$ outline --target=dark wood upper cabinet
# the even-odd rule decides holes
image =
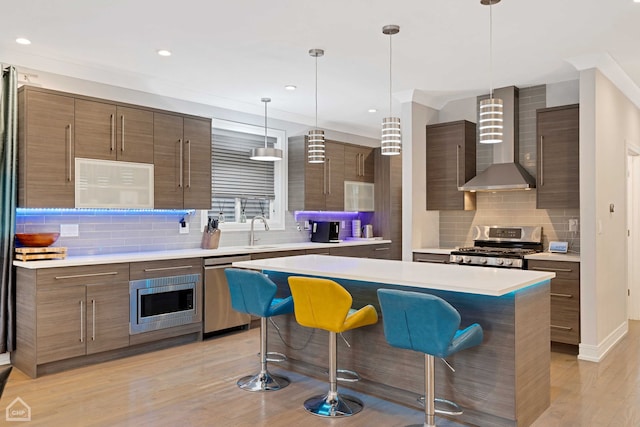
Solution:
[[[427,210],[475,210],[475,193],[458,191],[458,187],[474,177],[476,173],[476,124],[468,121],[463,120],[453,122],[430,125],[426,125],[426,162]]]
[[[345,144],[333,141],[325,141],[325,163],[315,164],[308,163],[306,154],[308,142],[306,135],[289,138],[288,156],[289,182],[289,210],[319,210],[340,211],[344,210],[345,152]]]
[[[544,209],[580,208],[579,189],[579,105],[568,105],[537,110],[537,204],[537,208]]]
[[[154,117],[154,184],[155,190],[154,207],[160,209],[211,209],[211,120],[155,112]]]
[[[113,103],[83,99],[75,99],[75,145],[76,157],[95,159],[127,161],[141,163],[153,163],[153,112],[148,110],[122,106]]]
[[[369,182],[374,183],[374,154],[373,147],[359,146],[358,145],[344,144],[344,165],[345,181]]]
[[[75,207],[75,172],[73,134],[74,136],[74,98],[26,86],[22,86],[18,92],[18,206],[23,207],[43,208],[47,207],[60,208]]]

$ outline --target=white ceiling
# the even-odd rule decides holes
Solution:
[[[28,69],[41,70],[262,115],[261,97],[272,97],[268,116],[312,125],[314,121],[315,59],[308,55],[309,48],[324,48],[325,56],[318,59],[318,114],[320,127],[377,137],[382,117],[389,115],[389,37],[382,34],[383,25],[398,24],[401,32],[393,37],[393,73],[394,115],[399,115],[399,100],[418,99],[437,109],[448,101],[489,92],[489,7],[480,5],[480,0],[224,0],[46,0],[20,0],[4,6],[0,14],[0,61]],[[575,59],[609,55],[634,82],[636,90],[640,85],[640,3],[627,0],[505,0],[493,6],[493,81],[495,87],[514,85],[524,87],[579,78]],[[33,42],[28,47],[15,44],[15,37],[26,37]],[[166,58],[156,55],[156,49],[171,49],[173,56]],[[295,92],[284,91],[286,83],[298,86]],[[378,113],[367,113],[368,108],[378,108]]]

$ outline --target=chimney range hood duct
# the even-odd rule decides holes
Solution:
[[[489,192],[500,191],[529,190],[535,187],[535,179],[518,163],[519,147],[518,127],[519,123],[519,110],[518,106],[519,94],[518,88],[514,86],[494,90],[494,96],[504,100],[504,119],[503,142],[492,145],[494,163],[475,177],[458,188],[461,191],[485,191]]]

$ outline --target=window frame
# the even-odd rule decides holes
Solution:
[[[266,133],[268,137],[272,137],[276,140],[274,147],[282,150],[283,154],[282,160],[274,161],[274,190],[275,198],[270,204],[270,209],[274,210],[268,222],[271,230],[285,230],[285,214],[288,208],[288,146],[285,130],[267,127]],[[212,121],[212,130],[217,129],[226,130],[257,135],[264,137],[265,133],[265,128],[261,126],[213,118]],[[246,223],[235,222],[239,215],[237,211],[239,205],[238,198],[236,198],[236,214],[233,222],[227,222],[219,224],[219,228],[223,231],[250,231],[251,218],[248,218]],[[200,229],[204,229],[207,223],[208,211],[204,210],[201,213],[201,225]],[[215,207],[212,207],[209,211],[215,211]]]

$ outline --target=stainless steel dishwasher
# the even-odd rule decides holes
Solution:
[[[204,326],[203,333],[209,333],[249,324],[251,320],[251,315],[235,311],[231,306],[230,294],[224,269],[231,267],[233,262],[251,260],[250,256],[226,256],[211,258],[205,258],[204,263],[205,272],[204,283]]]

